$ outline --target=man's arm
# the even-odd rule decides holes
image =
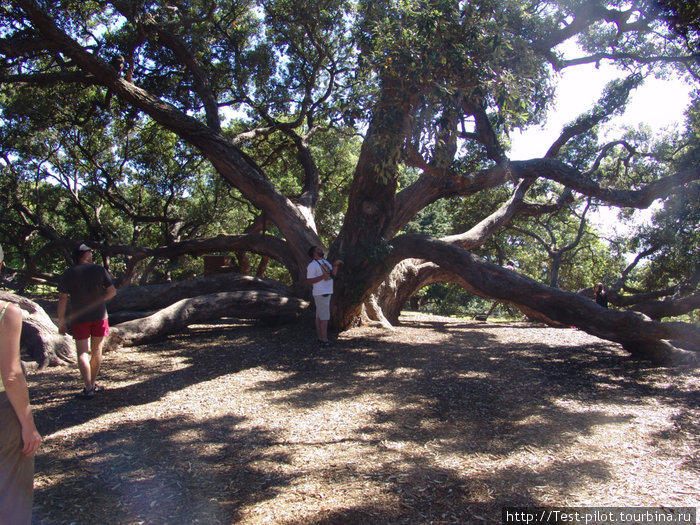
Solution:
[[[114,285],[111,285],[105,289],[105,299],[104,297],[105,302],[112,298],[116,296],[116,290]]]
[[[317,277],[307,278],[307,284],[312,285],[323,280],[326,280],[330,278],[329,274],[326,272],[322,272],[322,274],[321,275]]]
[[[57,311],[58,319],[58,326],[60,334],[66,334],[67,330],[65,318],[66,311],[68,299],[68,294],[64,293],[60,293],[59,295]]]
[[[326,280],[330,278],[328,270],[324,271],[322,266],[320,264],[314,265],[312,264],[307,270],[307,284],[312,285],[321,281]]]

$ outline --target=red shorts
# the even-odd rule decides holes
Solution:
[[[105,337],[109,332],[109,328],[108,319],[104,319],[99,321],[86,323],[77,323],[71,325],[70,330],[72,335],[75,340],[83,340],[92,337]]]

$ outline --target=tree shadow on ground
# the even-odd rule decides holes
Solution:
[[[605,483],[612,477],[614,466],[596,457],[558,457],[556,451],[603,427],[634,424],[635,415],[626,410],[605,410],[606,404],[627,406],[654,401],[674,408],[687,431],[699,407],[698,396],[651,379],[659,370],[630,360],[618,347],[607,342],[550,345],[547,341],[502,341],[480,323],[438,323],[419,321],[392,332],[371,329],[341,337],[332,349],[315,347],[311,331],[288,325],[268,327],[236,323],[217,327],[193,327],[187,333],[138,350],[152,356],[152,361],[135,369],[115,358],[109,361],[106,381],[133,377],[136,382],[107,390],[97,399],[87,402],[57,391],[78,371],[50,370],[45,381],[32,386],[38,424],[44,436],[61,435],[57,443],[37,458],[37,475],[44,480],[37,491],[34,524],[91,523],[108,516],[108,523],[264,523],[265,516],[254,517],[249,509],[275,507],[281,515],[272,523],[300,524],[369,523],[497,523],[502,505],[539,505],[539,488],[546,484],[554,494],[564,494],[583,483]],[[205,414],[214,399],[175,398],[163,407],[162,402],[200,383],[227,381],[259,370],[260,378],[232,393],[226,400],[265,399],[265,405],[236,406],[213,418]],[[331,509],[298,486],[310,477],[342,492],[353,494]],[[325,407],[363,405],[361,414],[340,415],[338,437],[331,432]],[[303,468],[302,455],[318,456],[346,449],[355,451],[361,459],[337,456],[310,471]],[[278,425],[254,423],[260,409],[290,416]],[[493,458],[537,457],[554,455],[545,467],[497,460]],[[305,434],[290,439],[294,417],[316,418]],[[150,417],[130,418],[130,408],[160,406]],[[304,506],[305,512],[283,514],[285,501]],[[106,427],[99,420],[118,417]],[[677,436],[661,435],[657,438],[671,440]],[[591,405],[586,412],[574,407]]]

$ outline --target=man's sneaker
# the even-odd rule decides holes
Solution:
[[[76,397],[83,399],[92,399],[94,396],[94,389],[92,389],[82,388],[84,389],[80,392],[76,394]]]

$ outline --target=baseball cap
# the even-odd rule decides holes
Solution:
[[[76,262],[79,260],[82,254],[88,251],[92,251],[92,248],[83,243],[81,243],[78,247],[74,249],[73,253],[73,257]]]

